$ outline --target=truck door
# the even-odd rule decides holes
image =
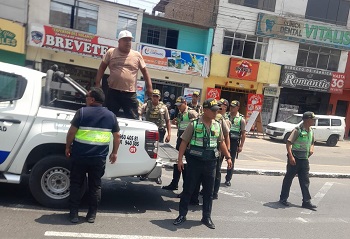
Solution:
[[[33,91],[28,93],[24,93],[30,88],[33,89],[33,87],[27,87],[27,80],[21,76],[4,72],[0,70],[0,171],[5,171],[15,155],[15,152],[11,153],[13,150],[17,142],[21,143],[24,139],[23,132],[27,123],[31,107]]]
[[[312,127],[314,131],[314,135],[315,141],[326,141],[330,135],[331,134],[330,119],[328,118],[320,118],[316,120],[315,126]]]

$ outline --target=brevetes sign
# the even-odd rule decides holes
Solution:
[[[157,47],[149,45],[139,44],[138,46],[138,50],[142,55],[147,67],[155,69],[174,72],[183,74],[200,76],[207,77],[209,69],[208,63],[209,64],[208,56],[201,54],[182,51],[160,47]]]
[[[341,49],[350,50],[350,32],[345,28],[339,28],[334,26],[328,25],[319,25],[315,23],[305,21],[296,21],[292,20],[282,17],[263,13],[259,13],[256,31],[256,35],[277,38],[285,40],[300,42],[304,42],[318,45],[322,45],[334,48]]]
[[[314,91],[323,92],[329,93],[342,94],[345,81],[345,74],[336,72],[332,72],[327,70],[323,70],[311,68],[295,66],[284,66],[282,69],[280,84],[283,87]]]
[[[28,41],[28,45],[63,51],[83,55],[92,57],[101,58],[106,52],[109,48],[117,46],[117,40],[108,39],[85,33],[73,30],[43,25],[37,25],[33,24],[29,26]]]
[[[21,25],[17,23],[3,19],[0,19],[0,49],[4,50],[18,53],[23,54],[25,53],[25,28]]]
[[[258,72],[259,66],[259,62],[237,58],[231,58],[230,61],[228,77],[233,78],[245,80],[256,81],[257,79]]]

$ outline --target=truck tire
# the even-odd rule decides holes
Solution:
[[[336,135],[331,135],[328,139],[326,143],[328,147],[329,146],[332,147],[336,146],[336,145],[338,141],[338,136]]]
[[[29,185],[31,193],[36,200],[41,204],[47,207],[54,208],[68,208],[68,203],[70,191],[70,161],[66,159],[65,155],[50,155],[44,157],[37,163],[35,165],[32,170],[29,181]],[[82,196],[86,189],[85,185],[82,190]]]

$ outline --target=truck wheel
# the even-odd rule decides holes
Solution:
[[[287,133],[286,133],[283,139],[283,142],[286,143],[287,143],[288,139],[289,138],[291,133],[289,132]]]
[[[334,135],[331,135],[328,139],[326,143],[328,146],[332,147],[336,146],[336,145],[338,141],[338,136]]]
[[[30,176],[29,183],[30,190],[34,198],[41,204],[47,207],[56,208],[65,208],[68,206],[68,202],[70,190],[70,161],[66,159],[64,155],[51,155],[43,158],[33,167],[32,171]],[[86,187],[81,191],[85,191]]]

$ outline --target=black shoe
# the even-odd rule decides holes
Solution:
[[[231,182],[230,181],[226,181],[225,184],[226,186],[230,187],[231,186]]]
[[[162,179],[160,177],[156,179],[156,183],[159,185],[163,184],[162,183]]]
[[[219,194],[215,193],[213,195],[213,200],[214,200],[218,199],[218,195]]]
[[[181,198],[183,193],[181,191],[181,193],[177,195],[177,198]]]
[[[307,209],[314,210],[318,207],[317,206],[312,204],[311,202],[303,202],[302,205],[302,207]]]
[[[288,202],[285,200],[279,200],[279,203],[287,207],[290,206],[289,202]]]
[[[212,221],[211,218],[202,218],[201,222],[209,228],[211,229],[215,229],[215,225]]]
[[[174,220],[173,225],[179,225],[186,221],[186,217],[181,215],[180,215]]]
[[[87,222],[92,223],[94,223],[96,218],[96,213],[98,213],[94,210],[89,210],[86,216],[86,218]]]
[[[139,180],[140,178],[140,181],[146,181],[147,179],[148,178],[144,176],[140,176]]]
[[[79,221],[78,215],[78,211],[74,210],[71,210],[69,214],[69,218],[72,223],[78,223]]]
[[[177,190],[178,188],[178,187],[171,184],[167,186],[163,186],[162,189],[169,190]]]
[[[189,204],[192,205],[198,206],[199,204],[199,200],[192,200],[194,201],[191,200]]]

